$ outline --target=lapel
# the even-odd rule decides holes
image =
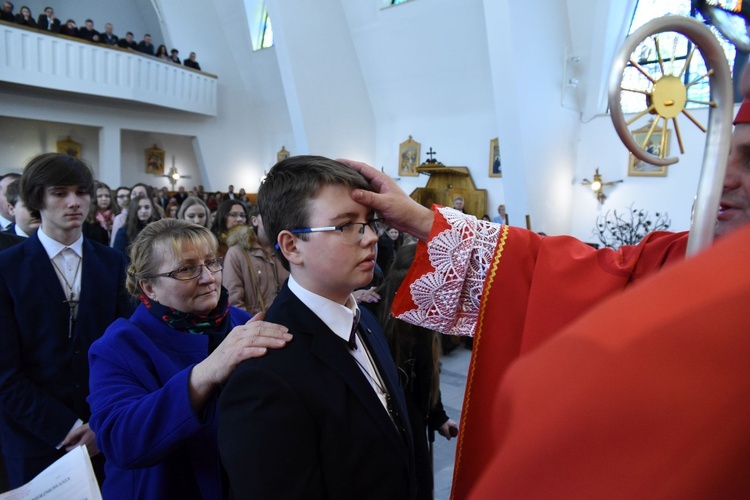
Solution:
[[[392,400],[396,414],[394,418],[404,433],[404,437],[410,449],[412,441],[410,425],[408,419],[405,399],[396,368],[386,341],[383,334],[377,335],[374,331],[381,332],[380,326],[374,318],[368,318],[367,312],[363,311],[360,321],[360,336],[371,354],[380,375]]]
[[[27,264],[27,270],[30,276],[34,276],[35,284],[39,286],[39,290],[47,290],[51,295],[51,300],[52,304],[58,305],[68,311],[68,306],[63,303],[67,298],[51,261],[44,248],[39,240],[36,231],[23,243],[25,252],[29,257]]]
[[[356,397],[381,430],[387,441],[400,451],[404,450],[405,444],[391,419],[374,390],[350,353],[345,341],[337,336],[308,308],[290,291],[286,282],[277,299],[281,310],[296,324],[289,329],[304,332],[312,336],[311,353],[322,363],[338,374],[351,391]],[[380,371],[382,365],[379,353],[370,351]]]

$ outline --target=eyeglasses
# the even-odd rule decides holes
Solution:
[[[148,278],[167,277],[181,281],[189,281],[198,278],[202,273],[202,268],[205,267],[210,273],[214,274],[223,270],[223,259],[219,258],[217,259],[211,260],[199,265],[193,265],[185,266],[169,272],[154,275]]]
[[[241,213],[233,212],[229,212],[227,215],[227,217],[238,218],[247,219],[247,217],[245,213],[239,212]]]
[[[365,227],[370,227],[377,237],[385,224],[385,219],[373,219],[365,223],[349,222],[338,226],[301,228],[290,230],[294,234],[299,234],[319,232],[340,231],[345,242],[351,244],[357,244],[361,241],[365,231]]]

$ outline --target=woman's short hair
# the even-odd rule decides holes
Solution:
[[[61,153],[44,153],[35,157],[25,166],[20,183],[21,198],[29,211],[39,212],[44,209],[45,197],[48,188],[56,186],[78,186],[87,192],[91,198],[95,197],[93,174],[88,165],[80,159]]]
[[[183,251],[183,245],[188,244],[197,250],[199,254],[205,252],[204,256],[215,255],[218,250],[218,244],[213,234],[206,228],[184,220],[168,218],[148,224],[138,235],[129,248],[130,263],[127,274],[126,286],[129,293],[138,298],[143,291],[140,284],[141,280],[148,280],[160,272],[160,267],[164,260],[174,256],[178,260]]]
[[[189,196],[181,205],[176,218],[184,220],[185,218],[185,213],[187,209],[195,205],[199,205],[204,209],[206,216],[206,220],[205,225],[209,230],[211,227],[211,213],[207,206],[203,200],[199,198],[194,196]]]

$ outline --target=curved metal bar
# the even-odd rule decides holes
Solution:
[[[733,95],[731,75],[723,50],[710,30],[701,23],[693,19],[680,16],[667,16],[649,22],[631,34],[615,57],[609,80],[609,107],[614,126],[623,143],[638,159],[660,166],[672,164],[678,161],[676,157],[661,159],[644,151],[636,142],[628,130],[620,104],[620,95],[623,73],[630,56],[641,41],[654,34],[664,32],[678,32],[690,39],[699,49],[709,70],[713,70],[709,78],[712,100],[717,103],[716,108],[710,107],[706,143],[699,183],[694,205],[687,254],[692,255],[711,244],[722,190],[731,141],[733,106]]]

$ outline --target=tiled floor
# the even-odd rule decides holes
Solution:
[[[442,401],[446,412],[452,419],[460,424],[460,413],[462,405],[471,352],[463,347],[458,347],[449,354],[441,356],[442,369],[440,382]],[[433,454],[435,489],[435,500],[449,500],[452,481],[453,468],[456,449],[456,439],[447,440],[441,436],[437,435],[433,450]]]

